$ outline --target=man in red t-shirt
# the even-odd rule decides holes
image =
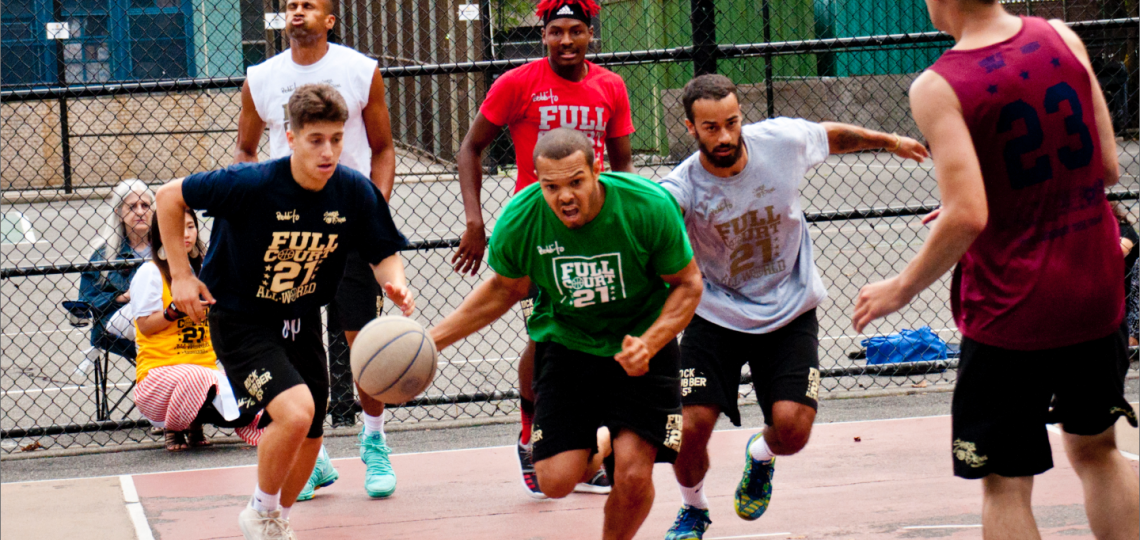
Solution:
[[[962,352],[952,406],[954,473],[959,477],[983,480],[983,535],[987,538],[1039,538],[1030,503],[1034,476],[1053,467],[1047,423],[1060,423],[1066,453],[1083,486],[1089,526],[1097,538],[1138,538],[1140,494],[1135,473],[1116,449],[1114,426],[1121,415],[1136,427],[1136,415],[1122,393],[1129,363],[1120,322],[1123,314],[1122,259],[1116,226],[1103,189],[1118,182],[1119,170],[1110,115],[1082,41],[1063,22],[1010,15],[997,0],[942,0],[927,3],[935,27],[952,35],[958,43],[912,83],[910,98],[914,119],[930,143],[942,200],[940,214],[922,249],[897,277],[865,286],[858,295],[853,320],[855,330],[899,309],[956,264],[951,292],[955,320],[962,334]]]
[[[515,193],[536,181],[532,152],[539,137],[555,128],[573,128],[585,134],[593,144],[596,162],[603,163],[603,153],[607,153],[613,171],[632,172],[629,135],[634,132],[627,90],[621,76],[584,59],[594,32],[590,22],[600,9],[594,0],[542,0],[537,7],[537,14],[544,24],[543,37],[549,56],[506,72],[493,83],[461,146],[458,158],[458,171],[466,219],[466,230],[452,261],[457,272],[475,275],[480,268],[487,241],[481,205],[482,154],[504,127],[508,127],[515,150],[517,170]],[[518,365],[522,428],[518,451],[524,486],[531,496],[542,499],[530,456],[530,434],[535,398],[532,388],[535,342],[529,339]],[[581,491],[609,493],[609,483],[601,470],[590,481],[579,485]],[[533,299],[533,295],[522,303],[524,316],[528,316]],[[607,443],[603,432],[599,437],[601,447]]]

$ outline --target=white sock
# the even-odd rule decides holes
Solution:
[[[258,486],[250,501],[249,506],[260,512],[269,512],[279,509],[280,493],[268,494],[261,490],[260,486]]]
[[[768,446],[765,438],[761,436],[749,446],[749,453],[753,459],[763,462],[769,461],[775,457]]]
[[[364,433],[366,437],[378,431],[383,437],[384,433],[384,413],[378,416],[372,416],[365,412],[362,414],[364,426]]]
[[[683,502],[686,505],[708,510],[709,504],[705,492],[703,489],[704,480],[702,480],[692,487],[679,486]]]
[[[281,518],[287,520],[289,519],[289,514],[291,513],[292,507],[281,507]]]

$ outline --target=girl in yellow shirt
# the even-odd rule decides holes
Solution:
[[[136,332],[137,344],[135,402],[139,409],[154,425],[164,427],[167,451],[177,451],[209,444],[202,430],[202,423],[229,424],[213,403],[220,389],[219,384],[225,377],[218,369],[206,322],[196,323],[172,306],[169,269],[156,221],[150,229],[152,261],[141,266],[131,281],[130,294]],[[195,271],[200,270],[206,247],[200,238],[197,219],[193,211],[186,211],[184,240]],[[257,421],[248,422],[249,415],[241,415],[247,417],[236,429],[237,434],[255,446],[262,432],[256,428]]]

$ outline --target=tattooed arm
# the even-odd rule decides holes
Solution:
[[[827,132],[830,150],[831,154],[838,154],[875,149],[884,149],[904,159],[912,159],[920,163],[929,155],[925,147],[917,141],[908,137],[884,133],[848,124],[829,122],[820,123]]]

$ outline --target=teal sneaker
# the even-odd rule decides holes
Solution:
[[[333,484],[339,477],[339,473],[333,466],[330,458],[324,446],[322,445],[314,469],[301,493],[297,497],[297,502],[311,500],[314,496],[316,490]]]
[[[708,510],[694,507],[695,506],[684,505],[679,512],[673,525],[666,533],[665,540],[701,540],[705,531],[706,531],[711,523]]]
[[[390,449],[387,445],[384,437],[379,431],[367,436],[362,431],[359,436],[360,456],[366,466],[365,491],[372,498],[383,498],[392,495],[396,488],[397,479],[389,459]]]
[[[752,458],[748,449],[757,438],[762,437],[762,431],[751,437],[746,445],[746,463],[743,473],[742,479],[735,492],[734,505],[737,515],[746,520],[755,520],[762,516],[769,504],[772,493],[772,478],[774,474],[774,468],[775,458],[765,462],[758,461]]]

